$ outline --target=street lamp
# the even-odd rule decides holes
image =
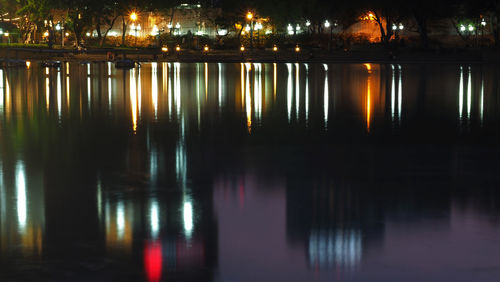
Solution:
[[[254,16],[252,12],[248,11],[246,15],[247,20],[250,21],[250,48],[253,49],[253,28],[254,28],[253,24],[253,20]]]
[[[136,12],[132,12],[130,15],[130,19],[133,23],[133,26],[132,26],[134,30],[135,37],[135,41],[134,45],[137,46],[137,25],[135,25],[136,20],[137,22],[138,16]]]
[[[330,40],[328,46],[329,44],[329,48],[327,49],[331,50],[331,42],[333,38],[333,26],[327,19],[324,24],[325,28],[330,28]]]

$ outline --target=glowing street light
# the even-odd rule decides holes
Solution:
[[[246,15],[246,17],[248,20],[252,20],[254,16],[252,12],[248,12]]]
[[[204,52],[208,52],[209,51],[209,47],[210,46],[206,45],[204,47]]]
[[[466,27],[463,25],[460,26],[460,31],[462,31],[462,32],[466,30]]]
[[[136,12],[132,12],[130,15],[130,19],[134,22],[138,19],[137,13]]]
[[[475,28],[473,27],[475,26],[470,25],[468,26],[468,30],[472,32],[472,30],[473,32]]]
[[[486,22],[484,18],[482,19],[481,20],[481,26],[484,26],[482,27],[486,26],[487,23]]]
[[[243,52],[245,51],[245,47],[243,45],[240,47],[240,51]]]
[[[311,23],[308,19],[305,24],[307,28],[308,27],[312,24]]]
[[[325,27],[328,28],[332,25],[330,23],[327,19],[324,24]]]
[[[296,53],[299,53],[301,50],[299,46],[300,45],[296,45],[295,50]]]
[[[275,44],[273,47],[273,51],[276,52],[278,51],[278,48]]]

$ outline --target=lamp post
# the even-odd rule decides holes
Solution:
[[[250,48],[253,49],[253,18],[254,16],[252,12],[248,12],[246,15],[247,20],[251,21],[250,22]]]

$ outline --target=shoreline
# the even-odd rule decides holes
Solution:
[[[55,61],[96,62],[116,61],[125,58],[139,62],[178,62],[193,63],[197,62],[224,63],[258,62],[267,63],[288,63],[292,62],[311,63],[458,63],[462,62],[473,63],[500,63],[500,52],[495,50],[453,50],[445,52],[431,51],[400,50],[393,53],[387,50],[354,50],[350,51],[336,50],[332,52],[304,50],[298,53],[288,50],[283,50],[276,53],[266,50],[250,50],[243,53],[235,50],[214,50],[204,53],[200,51],[186,50],[164,54],[155,49],[122,50],[118,49],[91,49],[84,51],[64,49],[29,48],[11,48],[5,47],[0,49],[0,62],[11,60]]]

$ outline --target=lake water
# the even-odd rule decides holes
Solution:
[[[65,63],[61,69],[44,69],[33,61],[28,69],[0,69],[0,279],[4,281],[35,280],[64,281],[432,281],[500,281],[500,68],[492,65],[430,64],[218,64],[150,63],[131,70],[121,70],[108,63],[94,64]]]

